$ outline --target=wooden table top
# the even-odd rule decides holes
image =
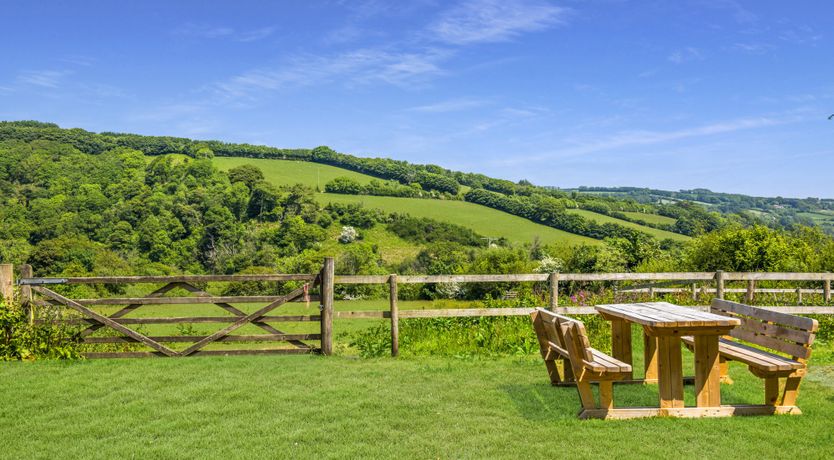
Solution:
[[[648,303],[613,304],[595,306],[596,310],[606,315],[621,318],[628,321],[650,327],[663,328],[672,328],[723,327],[731,328],[739,325],[741,320],[672,304],[665,302],[650,302]]]

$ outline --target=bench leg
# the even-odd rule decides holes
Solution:
[[[694,339],[696,399],[698,407],[720,407],[720,371],[718,345],[718,336],[696,335]]]
[[[611,319],[612,335],[612,356],[617,359],[628,364],[632,364],[632,348],[631,325],[629,322],[618,319]],[[624,378],[628,380],[633,379],[633,373],[628,373]]]
[[[785,406],[795,406],[800,384],[801,382],[801,377],[787,377],[784,391],[780,405]]]
[[[591,387],[590,381],[577,381],[577,387],[583,408],[588,409],[592,409],[596,408],[596,405]]]
[[[733,384],[733,381],[729,375],[729,362],[723,358],[719,358],[720,376],[720,382],[726,384]]]
[[[779,398],[779,381],[778,377],[764,377],[765,393],[765,404],[774,406],[778,404],[777,403]]]
[[[564,358],[561,360],[563,369],[563,375],[562,380],[566,383],[570,383],[575,382],[575,378],[571,364],[567,359]]]
[[[562,382],[556,360],[545,360],[545,365],[552,385],[557,385]]]
[[[681,343],[680,337],[674,336],[658,336],[657,341],[658,369],[660,405],[661,409],[668,408],[679,408],[684,407],[683,394]]]
[[[645,377],[644,379],[645,383],[657,383],[658,377],[658,361],[657,342],[657,338],[644,334],[644,359]]]
[[[613,382],[609,380],[607,381],[599,381],[600,403],[600,409],[610,410],[614,408],[613,401]]]

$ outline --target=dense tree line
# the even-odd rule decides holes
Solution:
[[[347,177],[338,177],[325,184],[325,192],[332,193],[359,195],[386,196],[401,197],[424,198],[436,198],[435,194],[423,190],[419,183],[415,183],[408,185],[403,185],[398,182],[388,181],[371,180],[368,184],[364,185],[354,180]]]
[[[384,179],[390,182],[377,181],[364,186],[343,178],[328,184],[329,191],[336,193],[348,193],[393,196],[438,198],[449,199],[458,197],[461,185],[488,190],[512,197],[544,196],[560,200],[565,207],[575,207],[629,220],[621,211],[649,211],[635,200],[563,192],[555,189],[535,186],[524,180],[516,183],[479,174],[456,172],[433,165],[415,165],[407,162],[381,158],[362,158],[336,152],[325,146],[308,149],[280,149],[271,147],[210,141],[202,141],[166,136],[152,136],[107,132],[98,134],[78,129],[61,129],[55,124],[35,122],[0,122],[0,139],[15,139],[29,141],[39,139],[68,144],[85,153],[98,154],[120,147],[130,148],[151,155],[176,153],[199,159],[207,152],[220,156],[289,159],[324,163]],[[711,226],[684,222],[678,227],[659,227],[691,235]],[[608,234],[591,228],[593,234]],[[479,203],[489,206],[490,201]]]
[[[207,155],[303,160],[324,163],[374,176],[390,182],[376,181],[370,186],[361,186],[359,193],[396,196],[417,196],[446,199],[459,197],[461,185],[503,194],[508,200],[481,199],[479,203],[487,206],[512,203],[512,208],[518,207],[518,202],[535,202],[538,210],[552,214],[555,201],[545,200],[550,197],[559,203],[556,207],[585,209],[613,217],[692,236],[702,235],[734,223],[748,227],[759,224],[788,229],[819,224],[798,212],[834,209],[834,200],[748,197],[741,195],[715,193],[704,189],[676,192],[631,188],[582,188],[583,193],[536,186],[523,180],[516,183],[479,174],[451,171],[435,165],[417,165],[406,162],[382,158],[361,158],[336,152],[323,146],[312,149],[281,149],[265,146],[196,140],[165,136],[144,136],[132,134],[107,132],[98,134],[79,129],[62,129],[55,124],[30,121],[17,122],[0,122],[0,140],[18,140],[26,143],[38,140],[46,140],[73,147],[81,152],[95,155],[121,148],[136,150],[148,155],[179,153],[200,161]],[[537,222],[550,221],[558,228],[572,228],[581,234],[599,238],[630,236],[613,224],[599,225],[567,213],[539,216],[535,212],[518,214]],[[247,217],[257,212],[260,220],[269,220],[270,191],[266,185],[250,189],[256,201],[247,210]],[[630,211],[659,214],[676,219],[674,225],[651,223],[623,214]],[[352,184],[340,184],[343,190],[355,190]],[[685,200],[694,200],[711,204],[710,208]],[[758,207],[768,211],[764,214],[748,211]]]
[[[223,173],[212,166],[210,148],[193,157],[149,156],[121,145],[94,155],[81,152],[74,144],[41,140],[0,140],[0,263],[32,263],[38,275],[84,276],[89,275],[203,273],[316,272],[324,256],[336,255],[338,273],[380,274],[389,273],[494,273],[567,271],[596,272],[630,271],[749,270],[834,271],[834,240],[816,229],[800,228],[790,231],[755,226],[747,228],[736,223],[712,230],[686,244],[662,243],[639,232],[608,225],[598,225],[566,212],[573,199],[540,194],[507,195],[476,188],[466,195],[474,201],[492,200],[491,205],[578,233],[605,239],[602,245],[589,246],[543,245],[535,240],[525,245],[502,242],[487,248],[481,235],[459,225],[365,208],[355,204],[332,204],[321,208],[308,187],[277,187],[267,182],[259,168],[244,165]],[[403,287],[403,296],[427,297],[452,295],[472,298],[497,293],[509,286],[475,285],[459,289],[455,286]],[[361,235],[396,235],[412,245],[406,255],[385,264],[378,240]],[[340,287],[342,295],[375,295],[374,287]],[[348,243],[338,241],[339,232],[346,226],[357,228],[360,237]],[[245,292],[247,286],[230,286],[230,292]]]

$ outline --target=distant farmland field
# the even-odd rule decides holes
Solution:
[[[323,205],[329,202],[342,203],[361,203],[370,208],[380,209],[387,212],[402,212],[418,217],[426,217],[458,224],[470,228],[487,237],[504,237],[513,242],[531,242],[537,235],[543,243],[563,242],[570,244],[600,244],[599,240],[577,235],[532,222],[526,219],[469,202],[387,197],[328,194],[320,194],[316,197]]]
[[[300,183],[313,187],[318,186],[322,191],[326,183],[338,177],[348,177],[361,184],[367,184],[375,177],[324,164],[301,161],[244,158],[232,157],[215,157],[214,162],[220,170],[227,170],[245,164],[249,164],[259,167],[270,182],[277,185],[289,185]]]
[[[638,212],[622,212],[627,216],[633,219],[638,219],[648,223],[667,225],[673,225],[676,223],[676,219],[669,217],[659,215],[655,214],[650,214]]]
[[[570,244],[600,244],[598,240],[574,234],[536,223],[526,219],[480,205],[459,201],[448,201],[372,196],[359,196],[332,194],[321,194],[316,197],[323,205],[329,202],[348,203],[362,203],[366,206],[389,212],[402,212],[418,217],[426,217],[460,224],[488,237],[503,237],[514,242],[530,242],[537,236],[545,243],[562,242]],[[362,184],[370,182],[375,177],[324,164],[300,161],[225,157],[216,157],[213,162],[223,171],[245,164],[255,165],[263,171],[267,180],[276,185],[288,185],[300,183],[323,190],[326,183],[337,177],[348,177]],[[600,223],[611,222],[639,230],[662,239],[667,238],[686,240],[686,236],[644,226],[584,210],[570,210]],[[674,219],[644,213],[631,213],[647,221],[674,222]]]
[[[567,211],[595,221],[601,224],[609,222],[614,223],[641,231],[647,233],[660,239],[671,239],[680,241],[689,240],[688,236],[649,227],[618,219],[608,216],[590,211],[578,209],[572,209]]]

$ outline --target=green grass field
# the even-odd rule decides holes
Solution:
[[[336,167],[318,163],[299,161],[226,157],[215,157],[213,161],[218,168],[225,171],[244,164],[250,164],[260,168],[268,181],[276,185],[290,185],[301,183],[313,187],[319,186],[319,190],[323,190],[326,183],[338,177],[347,177],[361,184],[366,184],[375,178],[371,176]]]
[[[796,214],[799,216],[809,218],[815,222],[818,225],[822,227],[834,227],[834,211],[819,211],[815,212],[800,212]]]
[[[654,214],[650,214],[638,212],[622,212],[627,216],[633,219],[638,219],[648,223],[667,225],[673,225],[676,223],[676,219],[665,216]]]
[[[578,420],[579,399],[574,388],[550,386],[544,366],[537,357],[359,359],[337,356],[243,356],[213,357],[0,363],[0,408],[0,458],[382,458],[659,458],[708,456],[712,458],[831,458],[834,441],[831,419],[834,408],[834,365],[813,366],[798,400],[804,415],[697,419],[643,419],[622,421]],[[763,394],[761,381],[733,362],[730,372],[736,383],[720,387],[724,403],[759,403]],[[657,405],[657,386],[624,385],[615,387],[615,405]],[[691,404],[695,393],[691,385],[685,387],[687,404]]]
[[[671,239],[679,241],[685,241],[691,238],[684,235],[645,226],[626,221],[601,214],[586,210],[578,209],[570,209],[568,212],[582,216],[601,224],[606,223],[613,223],[638,230],[661,239]]]
[[[515,216],[479,205],[463,202],[383,197],[324,194],[319,196],[319,202],[362,203],[368,207],[381,209],[387,212],[403,212],[419,217],[427,217],[457,223],[468,227],[485,236],[494,237],[504,237],[513,242],[531,242],[536,235],[545,243],[561,242],[569,244],[600,244],[597,240],[573,234],[549,227]],[[299,161],[221,157],[216,157],[214,162],[222,171],[244,164],[251,164],[260,167],[268,181],[277,185],[287,185],[301,183],[322,189],[327,182],[337,177],[344,176],[366,185],[374,177],[323,164]],[[584,210],[570,210],[600,223],[612,222],[640,230],[657,237],[684,240],[689,237],[636,224]],[[665,217],[633,212],[641,219],[668,222]]]
[[[513,242],[531,242],[536,235],[545,243],[562,242],[569,244],[600,244],[597,240],[573,234],[535,223],[525,219],[479,205],[460,201],[448,201],[387,197],[322,194],[317,196],[322,205],[330,202],[347,203],[362,203],[371,208],[381,209],[386,212],[401,212],[420,217],[426,217],[460,224],[488,237],[504,237]],[[368,183],[373,177],[330,166],[307,162],[264,159],[217,157],[214,161],[220,169],[225,170],[244,164],[252,164],[262,169],[267,180],[278,185],[301,183],[314,186],[318,183],[322,190],[325,183],[339,176],[349,177],[361,183]],[[393,251],[407,251],[407,246],[398,245],[396,241],[390,241]]]
[[[316,197],[323,205],[330,202],[339,203],[360,203],[369,208],[381,209],[386,212],[402,212],[418,217],[425,217],[455,223],[469,228],[486,237],[504,237],[513,242],[530,243],[537,235],[543,243],[592,244],[601,244],[598,240],[577,235],[532,222],[526,219],[473,203],[461,201],[430,200],[426,199],[330,194],[320,194]]]

